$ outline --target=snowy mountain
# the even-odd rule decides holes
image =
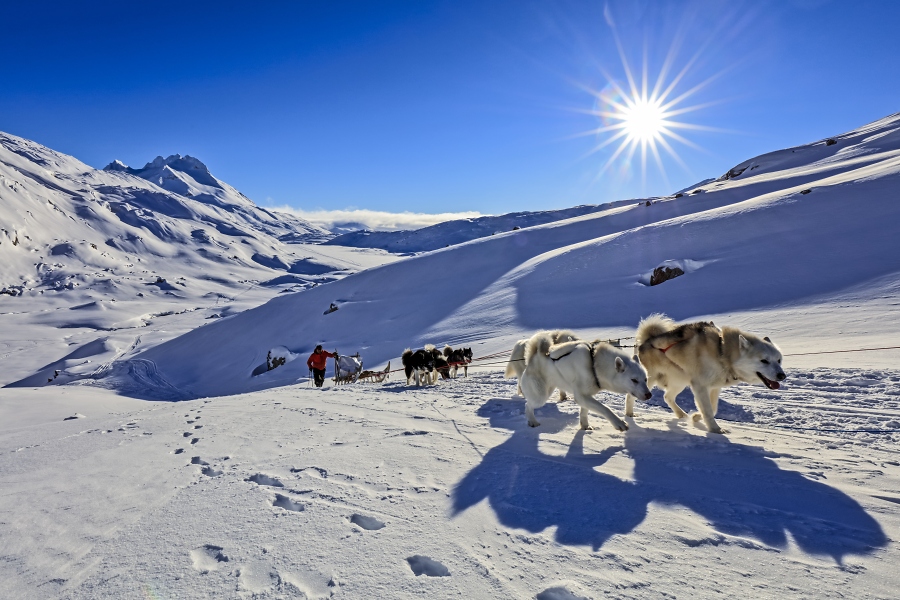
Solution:
[[[78,160],[16,136],[0,133],[0,315],[5,332],[21,331],[22,345],[46,338],[44,348],[65,338],[66,343],[86,346],[75,355],[111,358],[136,342],[131,332],[139,330],[147,343],[149,330],[156,330],[155,340],[164,339],[161,327],[171,336],[202,324],[207,317],[217,318],[262,302],[284,290],[315,286],[395,258],[385,252],[320,246],[315,243],[329,237],[328,232],[295,217],[259,208],[234,188],[216,179],[200,161],[190,157],[159,158],[137,171],[115,162],[105,170],[96,170]],[[20,374],[37,377],[26,381],[44,382],[64,365],[83,364],[87,358],[58,360],[35,372],[35,365],[22,354],[21,366],[5,371],[3,383],[15,382]],[[164,321],[189,313],[174,330]]]
[[[377,248],[396,253],[416,253],[434,250],[509,231],[540,225],[593,213],[622,204],[622,202],[603,205],[585,205],[559,210],[518,212],[501,215],[447,221],[419,229],[384,232],[376,231],[357,231],[341,234],[323,243],[350,247]]]
[[[630,335],[641,316],[663,311],[678,319],[715,315],[773,333],[792,331],[783,344],[792,349],[828,332],[848,334],[847,319],[857,317],[900,283],[900,255],[896,251],[895,231],[900,224],[900,206],[894,200],[900,187],[900,116],[894,115],[841,136],[756,157],[731,170],[731,175],[669,198],[629,203],[587,215],[491,236],[358,273],[332,285],[285,296],[223,322],[204,327],[158,347],[129,354],[111,372],[107,385],[136,388],[128,373],[141,372],[138,386],[144,394],[155,387],[161,397],[193,397],[229,394],[293,383],[308,374],[301,360],[261,376],[254,375],[269,349],[280,345],[302,354],[319,342],[344,351],[361,351],[369,367],[395,360],[404,348],[429,342],[482,345],[480,352],[502,350],[517,337],[539,328],[570,327],[617,336]],[[831,309],[820,315],[814,332],[806,332],[799,322],[826,298],[841,294],[864,298],[839,316]],[[683,265],[686,275],[658,287],[645,285],[651,272],[663,263]],[[900,328],[896,319],[873,329],[853,330],[853,340],[867,342]],[[780,313],[776,323],[768,323],[767,311],[794,306],[789,318]],[[334,301],[341,309],[334,314],[321,314]]]

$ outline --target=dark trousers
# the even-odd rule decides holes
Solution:
[[[313,374],[314,378],[314,382],[316,387],[322,387],[325,379],[325,369],[312,369]]]

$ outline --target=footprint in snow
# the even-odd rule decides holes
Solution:
[[[295,502],[288,497],[281,494],[276,493],[275,498],[272,503],[273,507],[277,507],[286,510],[294,512],[300,512],[306,509],[304,505]]]
[[[229,557],[223,553],[223,548],[211,544],[207,544],[190,552],[194,569],[198,571],[202,574],[206,574],[219,568],[222,563],[229,562]]]
[[[266,475],[265,474],[257,473],[246,479],[246,481],[255,483],[262,486],[280,487],[284,487],[284,484],[277,479]]]
[[[196,429],[194,430],[199,429],[203,427],[202,425],[196,425],[192,428],[194,429]]]
[[[357,514],[353,514],[350,518],[350,522],[360,527],[365,530],[372,531],[379,530],[385,527],[385,524],[377,519],[368,516]]]
[[[200,438],[192,438],[191,442],[190,442],[192,445],[198,443],[200,440]]]
[[[193,432],[184,432],[183,435],[183,437],[191,437],[192,433]]]
[[[545,590],[536,595],[536,600],[589,600],[585,597],[581,596],[577,596],[571,592],[566,588],[562,586],[557,586]]]
[[[219,470],[215,470],[215,469],[209,466],[204,466],[201,471],[202,474],[212,478],[213,477],[217,477],[223,474],[223,471]]]
[[[450,573],[446,566],[428,557],[420,555],[414,555],[406,559],[409,564],[412,571],[417,577],[423,575],[431,577],[441,577],[450,576]]]
[[[210,464],[209,463],[203,460],[198,456],[194,456],[191,460],[191,464],[196,465],[207,466]]]
[[[182,448],[176,448],[173,453],[177,455],[178,454],[180,454],[184,452],[184,449]]]

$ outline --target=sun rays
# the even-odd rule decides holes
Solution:
[[[682,116],[716,104],[712,101],[688,106],[687,101],[717,78],[719,74],[710,77],[684,91],[680,91],[703,51],[699,49],[675,75],[672,68],[680,44],[678,39],[673,43],[655,79],[651,80],[648,67],[647,52],[645,47],[641,72],[637,78],[629,63],[614,25],[608,18],[621,62],[625,83],[613,78],[601,67],[601,72],[608,82],[601,91],[589,90],[594,97],[594,107],[589,113],[600,119],[600,125],[584,134],[598,137],[598,143],[588,154],[592,154],[613,146],[614,150],[603,163],[595,177],[595,182],[617,164],[623,174],[631,174],[636,157],[640,162],[641,185],[646,186],[648,163],[651,159],[668,187],[670,183],[663,160],[663,152],[690,174],[690,170],[673,145],[673,141],[699,151],[703,149],[677,131],[687,130],[721,132],[726,130],[680,121]]]

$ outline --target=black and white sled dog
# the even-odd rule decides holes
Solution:
[[[564,389],[573,392],[575,402],[580,405],[580,425],[582,429],[592,429],[587,416],[591,411],[603,416],[620,432],[628,429],[627,424],[593,396],[602,390],[618,393],[624,393],[649,399],[651,394],[647,384],[647,373],[637,358],[605,342],[577,340],[554,344],[551,332],[540,332],[528,340],[525,349],[525,370],[519,380],[526,399],[525,410],[529,425],[533,427],[540,425],[533,412],[545,404],[554,388]]]
[[[467,372],[468,364],[472,362],[473,358],[473,353],[471,348],[460,348],[454,349],[448,345],[443,349],[443,355],[450,366],[449,377],[456,378],[459,367],[463,367],[464,377],[467,377]]]
[[[517,378],[517,395],[524,396],[521,385],[521,378],[522,374],[525,370],[525,349],[529,339],[523,339],[516,342],[514,346],[508,363],[505,370],[505,378]],[[579,339],[574,333],[568,330],[554,330],[546,332],[550,334],[553,344],[574,341]],[[563,401],[567,399],[566,391],[560,388],[559,393],[559,400]]]
[[[677,395],[686,387],[690,386],[699,412],[693,416],[694,421],[703,420],[708,430],[714,433],[726,433],[715,420],[721,388],[742,382],[762,384],[772,390],[778,389],[786,376],[781,366],[782,353],[768,337],[761,338],[733,327],[719,328],[711,322],[699,322],[680,325],[663,315],[655,314],[641,321],[636,334],[637,355],[648,372],[650,384],[663,389],[665,401],[679,419],[687,416],[676,402]],[[634,396],[630,394],[626,396],[626,416],[633,416]]]
[[[400,355],[407,379],[407,384],[409,386],[413,377],[417,386],[431,384],[436,382],[438,373],[445,379],[449,378],[449,365],[435,346],[428,344],[422,349],[414,351],[408,348]]]
[[[412,378],[417,386],[427,383],[430,378],[429,374],[434,371],[434,355],[429,351],[422,349],[414,351],[407,347],[401,355],[401,361],[404,367],[405,373],[407,380],[407,385],[410,385]]]

